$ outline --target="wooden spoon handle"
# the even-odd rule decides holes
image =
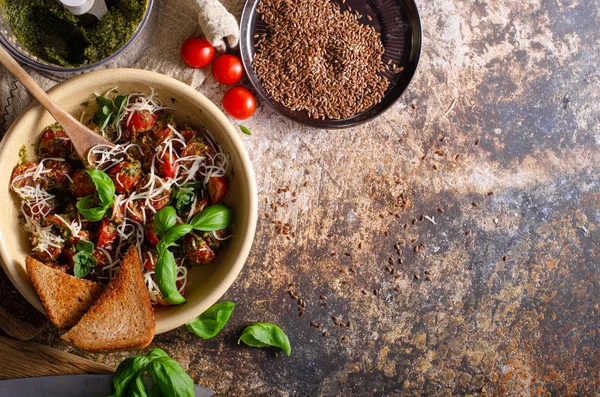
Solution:
[[[61,109],[19,64],[15,60],[1,45],[0,47],[0,63],[4,65],[23,85],[52,115],[61,125],[68,124],[73,120],[76,121],[73,117]]]

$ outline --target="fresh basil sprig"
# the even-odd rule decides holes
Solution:
[[[231,208],[224,204],[216,204],[206,208],[192,218],[190,223],[195,230],[204,231],[213,231],[223,229],[230,225],[233,220],[233,212]]]
[[[101,96],[96,97],[96,101],[99,107],[99,109],[94,115],[93,121],[98,125],[101,130],[103,130],[111,123],[119,119],[125,108],[127,100],[127,96],[123,95],[117,95],[112,100],[109,98]]]
[[[177,362],[160,349],[155,348],[146,356],[135,356],[125,360],[119,364],[113,380],[112,387],[113,397],[138,396],[148,396],[148,393],[143,382],[143,376],[147,371],[150,375],[154,383],[150,395],[155,396],[178,397],[194,397],[194,384],[192,379],[182,368]]]
[[[236,304],[232,302],[221,302],[215,304],[203,313],[191,321],[186,324],[186,328],[197,336],[203,339],[210,339],[218,334],[228,321]]]
[[[173,305],[185,303],[185,298],[180,294],[176,285],[176,265],[174,257],[169,248],[177,245],[176,241],[188,234],[193,230],[208,231],[223,229],[229,226],[233,218],[233,213],[230,207],[223,204],[217,204],[206,208],[195,216],[192,220],[190,224],[184,223],[176,224],[176,210],[171,206],[167,206],[156,213],[154,223],[155,229],[161,238],[156,246],[158,254],[155,266],[155,275],[157,285],[165,301]]]
[[[88,275],[91,270],[97,265],[97,260],[92,254],[94,250],[94,245],[92,242],[80,239],[76,244],[76,248],[78,252],[73,256],[74,270],[74,275],[79,278],[83,278]]]
[[[174,257],[172,252],[165,248],[164,250],[159,250],[155,268],[155,275],[157,284],[165,301],[174,305],[185,303],[186,299],[179,293],[176,283],[176,275],[177,269]]]
[[[164,236],[170,228],[171,229],[176,224],[177,220],[177,215],[175,209],[171,206],[165,206],[156,213],[154,217],[154,226],[156,233],[160,236]]]
[[[76,205],[80,214],[87,220],[92,222],[96,222],[101,220],[109,209],[114,203],[115,187],[113,181],[105,172],[94,169],[87,170],[87,171],[96,187],[99,200],[101,205],[97,207],[90,208],[90,200],[94,195],[87,195],[79,200]]]
[[[191,182],[184,185],[175,191],[173,197],[175,201],[174,205],[176,210],[181,213],[188,211],[190,208],[194,198],[194,192],[197,187],[202,186],[202,182]]]
[[[257,322],[245,328],[237,343],[243,342],[249,346],[254,347],[263,347],[272,346],[280,348],[290,357],[291,351],[291,346],[288,338],[284,332],[275,324],[263,322]]]

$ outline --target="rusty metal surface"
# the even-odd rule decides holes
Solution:
[[[255,135],[244,138],[257,172],[261,204],[257,236],[246,268],[224,298],[238,304],[224,331],[212,340],[202,341],[181,328],[157,337],[152,345],[170,352],[199,383],[216,390],[222,395],[308,396],[495,395],[597,395],[600,391],[599,302],[600,144],[599,2],[590,0],[468,2],[436,0],[419,3],[425,38],[421,67],[411,88],[393,109],[365,126],[342,131],[311,130],[290,123],[263,106],[246,124]],[[243,327],[254,320],[278,323],[289,335],[293,348],[292,357],[274,357],[274,351],[237,346],[236,341]],[[73,352],[48,328],[37,340]],[[79,355],[113,364],[127,357],[129,353]],[[288,293],[290,282],[306,304],[305,316],[299,317],[298,304]],[[295,237],[278,234],[273,219],[292,224]],[[222,93],[213,86],[205,93],[217,102]],[[287,205],[274,211],[269,204],[287,200]],[[335,326],[333,316],[352,326]],[[325,324],[321,330],[309,325],[313,321]]]

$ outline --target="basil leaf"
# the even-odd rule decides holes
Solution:
[[[169,357],[162,357],[150,362],[148,368],[150,373],[155,384],[163,394],[168,396],[189,397],[194,397],[194,383],[190,376],[189,376],[175,360]]]
[[[274,346],[282,349],[289,357],[291,353],[291,346],[288,338],[284,332],[276,325],[271,323],[264,323],[258,322],[246,327],[239,338],[238,343],[243,342],[248,345],[254,347],[259,347]]]
[[[167,302],[174,305],[185,303],[186,299],[180,294],[176,285],[176,263],[173,254],[167,249],[161,250],[159,249],[158,257],[156,262],[155,271],[155,276],[157,284],[163,296],[163,299]]]
[[[248,135],[252,135],[252,134],[248,128],[242,125],[239,126],[240,129],[243,133]]]
[[[178,189],[174,197],[175,199],[175,207],[177,211],[181,213],[186,212],[190,209],[192,203],[195,195],[194,191],[197,187],[202,186],[202,182],[192,182],[184,185]]]
[[[111,178],[105,172],[95,169],[91,169],[87,171],[95,185],[101,202],[105,206],[111,206],[114,202],[115,186]]]
[[[150,360],[144,356],[135,356],[125,360],[119,364],[113,378],[112,387],[112,392],[115,397],[128,396],[125,393],[127,387],[131,382],[139,373],[144,374],[146,367]]]
[[[158,386],[154,385],[151,390],[150,392],[150,396],[148,397],[166,397],[166,395],[162,393],[162,392]]]
[[[162,237],[157,246],[158,251],[164,250],[173,245],[177,240],[191,232],[193,229],[191,225],[185,223],[174,226],[168,230],[168,232]]]
[[[171,206],[166,206],[157,212],[154,217],[154,227],[157,234],[162,237],[166,234],[168,230],[172,228],[176,224],[177,220],[177,215],[175,209]]]
[[[86,252],[90,254],[93,253],[94,249],[94,244],[91,242],[86,240],[80,239],[77,243],[76,247],[77,251],[81,251]]]
[[[148,397],[148,394],[145,385],[143,381],[144,376],[144,372],[140,372],[135,378],[129,385],[127,389],[127,396],[136,397]]]
[[[99,207],[89,208],[89,201],[92,196],[88,195],[79,200],[76,205],[80,214],[87,220],[92,222],[96,222],[101,220],[104,216],[108,208],[103,206]]]
[[[96,99],[96,101],[99,107],[102,108],[106,107],[110,109],[112,112],[113,107],[113,103],[112,102],[109,98],[101,96],[97,96]]]
[[[74,273],[75,277],[79,278],[83,278],[88,275],[91,270],[97,265],[97,260],[94,256],[87,252],[83,251],[79,251],[73,256],[74,268]]]
[[[217,204],[215,205],[209,206],[193,217],[190,223],[195,230],[206,231],[213,231],[225,228],[231,224],[233,220],[233,212],[231,208],[224,204]]]
[[[209,339],[217,335],[228,321],[236,304],[232,302],[221,302],[216,304],[215,304],[203,313],[191,321],[186,324],[186,328],[191,332],[203,339]]]
[[[155,348],[150,351],[150,353],[146,356],[149,360],[153,361],[151,360],[157,359],[163,357],[169,357],[168,354],[161,349],[157,348]]]

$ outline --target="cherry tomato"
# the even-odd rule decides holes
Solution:
[[[184,250],[183,253],[186,258],[190,261],[192,265],[202,265],[206,264],[210,262],[215,258],[215,254],[203,239],[195,234],[191,233],[184,237],[181,246]]]
[[[101,222],[100,228],[98,233],[98,237],[96,247],[101,248],[108,248],[113,244],[116,239],[117,235],[117,229],[115,225],[107,219],[105,217]]]
[[[155,226],[153,221],[148,223],[144,226],[145,241],[151,245],[155,246],[159,243],[159,238],[155,230]]]
[[[96,258],[97,262],[97,267],[102,267],[106,266],[110,264],[110,259],[111,259],[104,251],[97,249],[96,249],[92,252],[92,256]]]
[[[243,75],[243,64],[239,57],[227,53],[216,58],[212,66],[212,73],[214,77],[220,84],[227,85],[231,85],[240,81]]]
[[[40,182],[40,180],[34,181],[33,176],[24,177],[23,175],[29,171],[33,171],[39,164],[35,162],[26,162],[16,167],[13,172],[11,178],[11,187],[17,188],[21,188],[27,186],[35,186],[36,182]],[[47,185],[44,183],[40,183],[40,188],[45,189]]]
[[[156,123],[156,114],[152,113],[146,109],[142,111],[135,111],[126,115],[125,116],[125,125],[126,129],[134,133],[145,132],[153,128]]]
[[[127,216],[137,222],[141,223],[145,222],[145,209],[143,204],[143,200],[135,200],[133,201],[128,201],[126,207],[127,212]]]
[[[216,204],[222,201],[228,190],[228,180],[224,177],[210,177],[208,181],[207,187],[210,200],[212,204]]]
[[[83,169],[77,169],[72,177],[71,190],[75,197],[80,198],[96,192],[96,187],[91,178],[89,174]]]
[[[223,108],[233,117],[242,120],[248,118],[254,114],[256,107],[256,100],[250,91],[242,87],[234,87],[225,93],[223,100]]]
[[[70,183],[71,176],[73,173],[73,168],[70,164],[65,161],[49,160],[44,162],[44,168],[51,171],[47,173],[43,176],[47,181],[47,190],[55,190],[62,191],[68,188]]]
[[[192,129],[189,127],[184,127],[186,128],[178,132],[180,132],[180,133],[184,138],[186,142],[189,142],[196,137],[200,135],[199,134],[196,130]]]
[[[162,177],[169,179],[171,179],[175,177],[176,170],[176,166],[175,162],[176,158],[174,154],[169,152],[170,151],[165,151],[163,155],[159,155],[156,161],[157,174]]]
[[[162,208],[167,205],[170,200],[170,196],[171,190],[168,188],[163,190],[159,193],[153,193],[147,203],[145,199],[140,200],[140,205],[143,207],[148,205],[154,209],[154,210],[158,210]],[[136,188],[136,191],[140,193],[145,193],[149,191],[152,187],[150,183],[150,176],[146,175],[141,179]],[[165,185],[167,183],[159,177],[156,177],[154,181],[154,189]]]
[[[144,246],[142,248],[142,254],[143,266],[145,270],[149,271],[153,271],[155,268],[156,261],[157,257],[157,253],[155,249],[151,248],[146,248],[148,247]]]
[[[66,133],[59,124],[53,124],[53,125],[46,127],[37,146],[37,153],[39,157],[58,157],[65,158],[69,157],[73,149],[71,141]]]
[[[108,171],[108,175],[110,176],[114,184],[117,193],[129,193],[139,181],[142,176],[142,171],[140,163],[134,160],[133,162],[125,161],[117,164]]]
[[[195,37],[192,37],[185,40],[181,48],[181,56],[184,62],[189,66],[193,68],[202,68],[208,65],[213,60],[214,54],[214,48],[211,43],[204,39]]]

